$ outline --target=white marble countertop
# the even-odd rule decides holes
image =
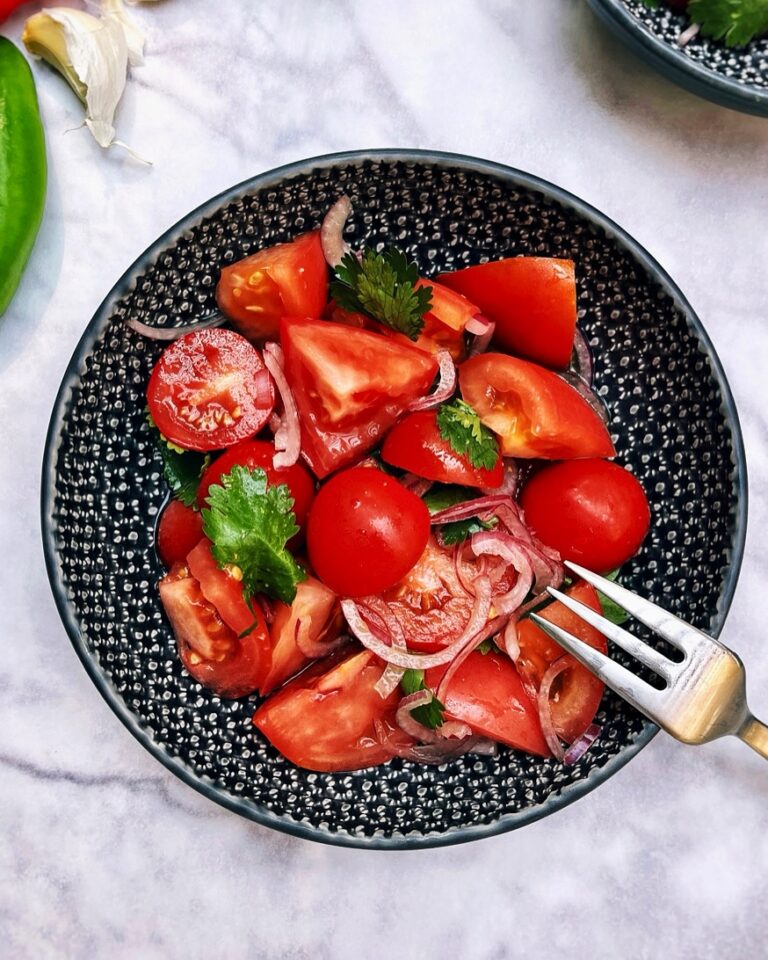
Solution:
[[[750,520],[744,568],[724,637],[748,662],[752,707],[768,716],[768,655],[760,627],[768,617],[764,541],[768,519],[768,423],[766,415],[768,122],[725,110],[685,93],[648,69],[602,29],[581,0],[168,0],[136,9],[148,32],[147,65],[135,71],[118,118],[119,135],[154,164],[141,167],[118,149],[103,155],[78,124],[81,107],[48,68],[35,67],[50,152],[50,192],[41,236],[19,293],[0,326],[0,543],[3,549],[0,693],[0,953],[5,958],[343,958],[380,956],[490,958],[555,955],[579,958],[745,958],[763,955],[768,928],[768,765],[734,740],[692,750],[661,736],[616,777],[575,805],[518,832],[462,847],[394,854],[342,850],[301,841],[249,823],[207,801],[158,766],[112,715],[79,664],[57,615],[44,571],[38,520],[39,474],[47,419],[65,365],[85,325],[115,280],[146,246],[187,211],[233,183],[285,162],[345,148],[392,146],[448,149],[502,161],[552,180],[588,200],[624,226],[659,259],[686,292],[714,341],[732,385],[744,428],[750,477]],[[24,19],[17,15],[2,31],[17,40]]]

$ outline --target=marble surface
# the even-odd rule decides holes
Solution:
[[[3,551],[0,691],[0,953],[4,958],[137,957],[348,958],[370,956],[498,958],[549,954],[594,958],[747,958],[762,955],[768,930],[768,765],[735,741],[690,750],[660,736],[613,780],[568,809],[518,832],[458,848],[391,854],[334,849],[280,835],[223,811],[176,780],[141,749],[103,703],[72,651],[54,608],[43,565],[38,516],[39,473],[48,414],[68,359],[87,321],[118,276],[151,241],[190,209],[229,185],[284,162],[339,149],[382,146],[441,148],[506,162],[559,183],[615,218],[655,255],[684,289],[715,342],[732,385],[744,428],[750,478],[750,520],[744,568],[724,637],[748,662],[751,706],[768,717],[768,661],[761,626],[768,615],[764,543],[768,512],[768,426],[764,367],[768,349],[768,237],[766,230],[768,122],[727,111],[677,89],[629,54],[601,28],[580,0],[165,0],[136,9],[148,33],[147,64],[134,72],[118,117],[119,135],[154,165],[141,166],[116,149],[104,155],[81,129],[79,104],[51,71],[35,66],[50,152],[50,192],[42,232],[20,291],[0,326],[0,537]],[[2,32],[18,39],[23,17],[7,21]]]

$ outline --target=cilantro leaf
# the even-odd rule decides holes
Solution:
[[[600,591],[597,591],[603,614],[608,620],[615,624],[620,625],[626,622],[629,618],[629,614],[620,606]],[[617,568],[604,575],[608,580],[615,581],[621,569]]]
[[[464,541],[469,537],[476,533],[493,529],[499,523],[495,517],[488,521],[477,518],[469,518],[467,519],[445,524],[441,527],[440,534],[440,540],[444,546],[451,546]]]
[[[230,472],[221,478],[221,483],[210,486],[207,500],[210,506],[202,511],[204,533],[212,542],[212,554],[221,567],[230,562],[242,569],[244,593],[247,599],[257,592],[265,593],[290,605],[295,596],[297,584],[307,577],[285,545],[298,531],[289,490],[285,484],[268,486],[265,470],[234,466]]]
[[[187,506],[196,508],[197,489],[201,475],[212,461],[210,455],[182,449],[169,441],[163,435],[147,412],[147,421],[152,431],[159,451],[162,457],[164,477],[174,497]]]
[[[475,410],[462,400],[457,399],[439,406],[437,414],[437,424],[441,437],[448,442],[455,452],[466,457],[474,468],[492,469],[496,465],[499,455],[498,442],[491,430],[483,424]]]
[[[485,521],[478,518],[469,518],[464,520],[443,524],[440,529],[440,539],[445,546],[450,546],[463,541],[475,533],[491,529],[496,526],[498,521],[494,518],[489,521]],[[425,495],[423,499],[431,514],[465,501],[470,498],[470,493],[467,488],[456,485],[439,485],[435,484]]]
[[[476,652],[484,656],[493,650],[495,651],[498,649],[492,637],[489,637],[482,641],[475,651]]]
[[[465,488],[454,484],[434,484],[424,495],[423,500],[431,515],[462,502],[470,498],[472,492]]]
[[[432,288],[428,286],[415,287],[419,277],[416,262],[408,262],[403,253],[393,248],[380,254],[368,247],[359,261],[354,254],[347,253],[336,268],[336,279],[331,284],[330,290],[333,298],[343,309],[363,313],[416,341],[424,325],[423,315],[430,309]]]
[[[768,0],[690,0],[687,10],[693,22],[700,24],[702,35],[724,40],[729,47],[744,46],[752,40],[768,32]]]
[[[414,709],[411,715],[420,723],[432,730],[444,723],[444,705],[434,697],[430,703]],[[401,679],[401,687],[406,695],[418,692],[427,688],[424,682],[424,671],[415,669],[407,669]]]

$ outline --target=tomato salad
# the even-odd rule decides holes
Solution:
[[[221,697],[261,696],[252,722],[285,757],[301,767],[320,771],[355,770],[400,757],[435,764],[469,752],[493,753],[500,745],[573,763],[600,733],[594,722],[603,687],[526,617],[532,609],[604,651],[606,639],[545,592],[554,585],[597,611],[602,601],[591,585],[567,580],[563,560],[572,559],[603,573],[615,570],[639,549],[650,522],[647,500],[637,479],[610,460],[616,455],[601,402],[591,390],[591,356],[577,325],[575,267],[570,260],[517,256],[425,279],[398,249],[350,249],[342,235],[352,204],[342,196],[319,228],[223,268],[216,293],[222,317],[181,328],[155,330],[129,319],[135,330],[170,342],[153,368],[147,391],[148,418],[162,452],[171,498],[159,519],[156,545],[167,571],[158,588],[184,667],[196,680]]]

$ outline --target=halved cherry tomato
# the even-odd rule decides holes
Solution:
[[[344,623],[337,595],[313,576],[309,576],[298,585],[296,595],[290,606],[278,601],[274,602],[274,619],[270,627],[270,638],[272,649],[270,670],[260,686],[260,693],[265,696],[296,674],[309,661],[296,642],[297,630],[303,628],[308,630],[307,636],[311,642],[330,641],[339,636]]]
[[[188,553],[199,541],[203,535],[201,514],[177,500],[171,500],[161,514],[157,527],[156,542],[157,550],[162,563],[167,569],[175,564],[184,562]]]
[[[224,329],[207,329],[184,335],[164,350],[152,371],[147,392],[147,400],[152,418],[160,431],[167,439],[184,448],[202,451],[219,449],[255,435],[268,420],[275,403],[273,382],[258,351],[237,333]]]
[[[378,594],[397,583],[416,563],[424,551],[430,532],[429,512],[423,501],[392,477],[376,469],[358,467],[341,472],[330,479],[320,490],[311,507],[307,524],[307,546],[311,565],[320,580],[341,596],[356,597]]]
[[[422,477],[436,481],[483,488],[497,488],[503,483],[503,462],[500,454],[493,469],[474,467],[466,456],[457,453],[448,441],[444,440],[437,425],[437,413],[433,410],[411,413],[394,426],[385,439],[381,452],[382,460]]]
[[[311,503],[315,494],[315,483],[313,477],[303,463],[299,462],[289,468],[275,469],[273,463],[275,448],[273,443],[261,440],[248,440],[232,446],[211,463],[201,478],[197,493],[197,500],[201,508],[207,505],[206,499],[211,485],[221,483],[222,476],[228,474],[234,466],[239,465],[250,469],[261,468],[265,471],[269,485],[286,484],[294,501],[294,512],[298,526],[303,526]]]
[[[204,596],[197,580],[191,576],[186,565],[177,565],[159,582],[160,597],[176,638],[180,657],[185,668],[196,680],[222,697],[234,699],[254,692],[258,687],[264,674],[264,650],[269,648],[267,631],[260,614],[256,613],[256,626],[244,638],[239,638],[223,620],[216,608]]]
[[[458,720],[468,724],[474,732],[516,748],[547,758],[551,753],[542,732],[537,708],[525,690],[516,669],[509,657],[492,650],[484,654],[475,651],[461,664],[443,696],[446,718]],[[446,665],[426,672],[426,685],[435,690],[447,669]]]
[[[552,719],[557,734],[567,743],[571,743],[580,736],[592,721],[599,706],[604,688],[603,683],[572,658],[529,619],[522,619],[518,625],[518,638],[520,654],[516,662],[517,670],[529,689],[538,690],[545,672],[555,660],[567,655],[572,665],[555,679],[550,693]],[[555,601],[537,612],[542,617],[567,631],[603,653],[607,653],[607,643],[604,636],[559,602]],[[588,584],[580,582],[565,591],[567,595],[601,613],[601,607],[597,592]]]
[[[435,359],[413,346],[399,343],[378,334],[323,321],[283,319],[281,339],[285,355],[285,374],[294,394],[301,423],[302,451],[316,475],[322,478],[335,470],[356,460],[379,443],[382,436],[413,400],[429,391],[437,371]]]
[[[503,354],[485,353],[469,359],[459,367],[460,388],[464,400],[474,407],[483,422],[499,436],[503,455],[521,458],[564,459],[615,456],[615,450],[606,426],[597,414],[577,391],[554,373],[532,363]]]
[[[257,343],[278,338],[280,321],[283,316],[301,316],[320,317],[327,299],[328,270],[319,239],[319,230],[303,235],[291,242],[272,246],[222,269],[216,293],[218,305],[224,314],[231,319],[239,331],[250,340]]]
[[[394,729],[394,716],[401,693],[396,689],[384,700],[373,687],[383,674],[384,665],[367,649],[348,656],[330,658],[330,664],[324,660],[310,668],[269,698],[255,712],[253,722],[280,753],[297,766],[317,771],[341,771],[361,769],[385,762],[391,755],[378,741],[375,728],[376,719]]]
[[[463,294],[478,307],[486,317],[496,323],[494,337],[497,343],[511,351],[548,366],[563,368],[567,366],[572,352],[577,315],[574,261],[550,258],[520,257],[492,262],[440,275],[439,280],[448,287]]]
[[[545,544],[557,550],[563,559],[575,561],[596,572],[605,573],[620,566],[639,550],[650,524],[650,510],[643,488],[634,476],[617,464],[598,459],[590,459],[553,464],[535,473],[526,484],[521,495],[521,503],[527,524]]]

